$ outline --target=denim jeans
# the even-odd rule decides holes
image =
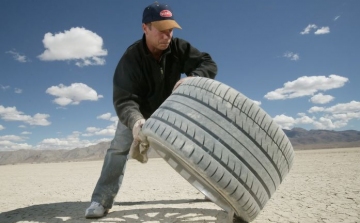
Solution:
[[[104,161],[100,177],[97,182],[96,186],[92,195],[91,201],[95,201],[103,205],[106,209],[110,209],[112,207],[115,198],[121,186],[128,157],[129,152],[133,139],[132,132],[129,128],[124,125],[119,121],[114,138],[111,142],[110,148],[107,151]]]

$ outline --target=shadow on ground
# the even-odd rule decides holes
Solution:
[[[62,222],[70,223],[79,222],[126,222],[133,223],[140,222],[144,223],[149,222],[158,222],[162,223],[177,222],[191,222],[195,223],[206,222],[218,222],[218,223],[226,221],[227,214],[224,211],[211,209],[189,208],[145,208],[138,207],[133,209],[117,211],[117,208],[113,208],[108,215],[100,219],[84,219],[84,211],[90,203],[88,202],[64,202],[62,203],[57,203],[36,205],[0,213],[0,222],[4,223],[27,222],[47,222],[45,223]],[[163,201],[151,201],[129,202],[119,202],[115,203],[114,207],[119,206],[145,205],[168,204],[177,204],[201,202],[207,202],[203,200],[165,200]]]

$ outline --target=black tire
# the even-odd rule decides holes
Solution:
[[[155,149],[169,164],[196,188],[225,210],[229,212],[234,211],[237,216],[248,222],[254,220],[281,183],[291,168],[294,157],[292,145],[280,127],[273,121],[271,117],[250,99],[228,86],[212,79],[197,77],[189,79],[179,86],[145,123],[142,130],[147,137],[151,148]]]

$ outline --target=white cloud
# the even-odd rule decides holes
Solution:
[[[287,116],[283,114],[281,115],[277,115],[272,119],[283,129],[291,129],[295,124],[295,119],[291,117]]]
[[[270,100],[281,100],[306,96],[312,95],[319,91],[324,91],[336,88],[342,87],[348,80],[348,78],[333,74],[328,77],[324,76],[304,76],[299,78],[294,81],[288,82],[285,83],[283,88],[279,88],[274,91],[268,92],[264,97]]]
[[[28,62],[30,62],[30,60],[24,55],[19,54],[21,53],[16,52],[16,50],[9,50],[11,51],[7,51],[6,53],[11,54],[15,60],[23,63]]]
[[[288,52],[284,53],[283,57],[288,58],[291,60],[296,61],[300,59],[299,55],[296,53],[291,52]]]
[[[326,112],[335,113],[333,114],[346,113],[353,112],[360,113],[360,102],[356,101],[352,101],[348,103],[341,103],[331,107],[325,109]]]
[[[315,31],[314,34],[317,35],[327,34],[330,33],[330,28],[328,27],[321,27],[321,28]]]
[[[1,141],[0,139],[0,146],[2,151],[11,151],[23,149],[30,149],[34,148],[30,145],[26,143],[19,143],[13,142],[6,140]]]
[[[85,129],[87,130],[86,131],[91,133],[99,131],[101,129],[94,127],[89,127]]]
[[[3,135],[5,136],[0,136],[0,141],[24,141],[24,138],[19,136],[13,135]]]
[[[259,106],[261,105],[261,101],[252,100],[253,102]]]
[[[0,125],[0,130],[4,130],[6,128],[4,126]]]
[[[92,58],[84,59],[75,63],[75,65],[80,66],[78,67],[82,67],[92,65],[104,65],[106,61],[105,60],[105,59],[97,57],[90,57]]]
[[[112,121],[118,121],[118,117],[116,116],[111,116],[111,113],[107,113],[97,116],[97,119],[102,119]]]
[[[16,88],[14,90],[15,93],[20,94],[22,93],[22,89]]]
[[[360,102],[356,101],[352,101],[348,103],[341,103],[327,108],[325,107],[320,107],[314,106],[307,111],[310,113],[317,113],[319,117],[318,118],[314,117],[311,118],[307,116],[304,116],[304,113],[299,113],[300,118],[295,119],[284,115],[276,116],[274,119],[278,124],[284,128],[289,128],[294,126],[298,124],[312,124],[315,129],[336,129],[341,128],[347,125],[350,120],[355,119],[360,119]]]
[[[318,121],[314,122],[314,127],[317,129],[335,129],[343,127],[347,125],[347,121],[342,120],[334,121],[330,118],[326,117],[320,117]]]
[[[340,17],[341,16],[336,16],[334,19],[334,21],[337,21]]]
[[[20,125],[17,127],[22,128],[26,128],[26,126],[24,125]]]
[[[95,135],[99,135],[114,136],[115,134],[115,130],[110,128],[105,128],[107,129],[103,129],[95,133]]]
[[[22,135],[29,135],[33,133],[26,131],[21,132]]]
[[[311,97],[310,101],[313,103],[318,104],[324,104],[328,103],[334,99],[334,97],[330,95],[324,95],[321,93],[319,93],[317,94],[312,97]]]
[[[35,125],[46,126],[52,124],[46,119],[50,117],[50,115],[46,114],[42,114],[38,113],[33,116],[27,115],[20,111],[17,111],[16,107],[5,107],[1,105],[0,106],[0,118],[6,121],[21,121],[27,123],[31,125]]]
[[[30,149],[33,147],[25,143],[18,143],[23,141],[28,138],[24,137],[22,137],[14,135],[3,135],[5,136],[0,136],[0,145],[1,151],[10,151],[22,149]]]
[[[309,113],[313,113],[322,112],[326,109],[323,107],[313,106],[315,107],[311,107],[308,111]]]
[[[98,95],[96,91],[85,84],[81,83],[74,83],[69,86],[64,86],[66,85],[61,84],[57,86],[53,86],[47,89],[46,92],[47,93],[56,97],[58,97],[52,101],[61,106],[65,106],[71,104],[76,105],[85,100],[93,101],[97,101],[99,99],[104,97],[102,95]]]
[[[102,129],[95,127],[89,127],[86,129],[86,133],[82,134],[82,136],[87,137],[93,136],[95,135],[99,136],[100,135],[110,136],[114,136],[117,127],[118,119],[110,125],[103,129]]]
[[[119,120],[118,116],[112,116],[110,119],[110,121],[116,122],[120,121]],[[257,102],[260,103],[257,105],[261,105],[261,102]],[[256,101],[255,103],[257,103]]]
[[[41,60],[47,61],[62,60],[75,60],[77,66],[101,65],[105,65],[105,59],[101,57],[108,55],[107,49],[103,49],[103,41],[102,37],[91,31],[84,28],[74,27],[69,30],[65,30],[62,34],[61,32],[56,34],[48,33],[45,34],[43,41],[44,46],[46,49],[42,54],[38,56]]]
[[[300,34],[305,35],[305,34],[309,34],[312,29],[316,29],[318,27],[314,24],[310,24],[301,32],[300,33]]]
[[[305,115],[300,113],[299,116],[301,117],[297,118],[294,118],[289,116],[283,115],[285,114],[280,115],[276,115],[273,119],[282,129],[290,129],[299,124],[310,124],[314,122],[314,118],[311,118]]]
[[[109,120],[111,117],[111,113],[105,113],[96,117],[98,118],[96,119],[100,119]]]
[[[10,86],[6,86],[0,85],[0,86],[3,91],[5,91],[10,88]]]
[[[79,132],[73,132],[72,134],[64,138],[49,138],[42,140],[39,144],[35,146],[35,149],[70,149],[87,147],[98,143],[104,141],[109,141],[112,139],[106,138],[91,141],[89,140],[83,140],[78,137],[82,134]]]

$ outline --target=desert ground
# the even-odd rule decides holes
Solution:
[[[9,165],[0,166],[0,223],[25,222],[143,222],[149,223],[186,222],[225,222],[227,215],[223,210],[213,203],[204,200],[204,196],[178,174],[161,158],[149,159],[148,164],[142,164],[132,159],[128,163],[123,185],[109,214],[105,217],[98,220],[88,220],[84,218],[84,211],[89,204],[90,197],[100,173],[102,161],[54,163]],[[306,223],[317,222],[347,222],[351,223],[360,222],[360,148],[351,148],[347,149],[335,149],[296,151],[295,160],[293,168],[257,218],[253,222],[257,223],[268,222],[302,222]]]

